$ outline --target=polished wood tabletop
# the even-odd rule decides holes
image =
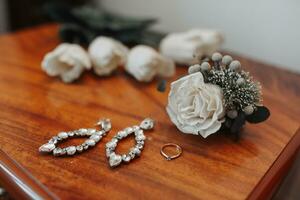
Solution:
[[[241,139],[236,142],[228,135],[221,133],[210,136],[206,139],[199,136],[181,134],[171,122],[165,110],[169,88],[163,93],[156,91],[157,79],[149,84],[139,83],[121,69],[111,76],[105,78],[97,76],[91,72],[87,72],[75,83],[65,84],[57,78],[49,77],[41,70],[41,62],[44,55],[59,44],[56,25],[45,25],[0,37],[0,182],[14,198],[41,197],[47,199],[194,199],[268,199],[286,172],[300,143],[300,134],[298,130],[300,125],[300,75],[293,73],[239,56],[232,56],[240,60],[242,64],[263,85],[264,103],[271,110],[271,116],[266,122],[259,124],[247,124],[243,129]],[[92,127],[97,120],[102,117],[111,118],[113,130],[95,147],[79,155],[61,158],[50,155],[41,155],[38,151],[39,146],[59,132],[72,130],[84,127]],[[111,139],[117,131],[131,125],[139,124],[146,116],[155,119],[156,123],[154,130],[145,132],[147,139],[141,157],[129,163],[113,169],[109,167],[105,153],[105,143]],[[165,160],[160,154],[160,148],[165,144],[170,142],[179,144],[183,150],[182,156],[172,161]],[[125,153],[134,142],[133,138],[129,138],[118,144],[117,152]],[[177,73],[168,83],[187,72],[187,67],[177,67]],[[74,139],[60,145],[79,144],[84,139]]]

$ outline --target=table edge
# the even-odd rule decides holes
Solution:
[[[5,152],[0,149],[0,179],[1,187],[4,187],[7,192],[8,192],[9,196],[13,197],[13,199],[21,199],[28,200],[30,199],[53,200],[60,199],[56,195],[51,192],[48,188],[41,183],[35,178],[23,167],[17,162],[6,154]]]
[[[270,199],[279,185],[281,181],[287,173],[291,166],[297,153],[297,152],[300,148],[300,126],[293,136],[277,158],[269,169],[259,182],[254,188],[250,194],[247,199],[250,200],[263,200]]]

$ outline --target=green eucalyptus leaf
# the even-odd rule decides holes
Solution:
[[[100,30],[105,29],[107,26],[106,14],[103,10],[90,8],[91,7],[83,6],[85,7],[80,7],[72,9],[71,12],[76,18],[84,23],[86,27],[91,29]]]
[[[106,16],[107,24],[107,28],[112,30],[115,31],[134,30],[140,30],[138,31],[144,30],[148,28],[155,23],[156,23],[156,19],[139,19],[131,17],[120,16],[115,14],[109,13],[107,13]]]
[[[166,36],[166,34],[164,33],[160,33],[153,31],[146,31],[142,32],[142,37],[141,35],[139,43],[142,44],[148,45],[156,48],[158,47],[158,45],[162,39],[162,38]]]
[[[61,26],[59,30],[59,35],[62,41],[64,42],[73,43],[84,44],[88,44],[91,32],[90,34],[88,31],[84,31],[81,27],[75,24],[65,24]]]
[[[270,115],[270,112],[268,108],[264,106],[257,106],[257,108],[255,112],[253,112],[253,114],[247,116],[246,119],[249,123],[259,123],[264,121],[268,119]]]
[[[72,9],[71,13],[75,16],[82,21],[90,28],[97,30],[117,31],[134,30],[140,30],[148,28],[151,25],[157,21],[154,19],[139,19],[128,17],[121,16],[109,13],[99,9],[100,10],[89,7],[81,7],[79,8]]]
[[[63,24],[59,32],[59,34],[62,40],[68,42],[73,42],[87,44],[93,40],[96,36],[108,36],[116,39],[127,45],[145,44],[150,46],[157,47],[163,35],[152,31],[152,32],[147,31],[149,27],[155,23],[156,19],[141,19],[130,17],[126,17],[106,12],[106,11],[85,6],[72,9],[62,3],[53,3],[46,6],[49,14],[52,19]]]

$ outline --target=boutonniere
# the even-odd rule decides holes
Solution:
[[[264,121],[269,117],[270,113],[266,106],[262,106],[262,99],[261,86],[259,82],[254,81],[248,72],[242,70],[240,62],[227,55],[223,56],[219,53],[214,53],[211,58],[206,60],[199,64],[190,66],[188,70],[189,74],[171,83],[171,88],[166,109],[171,120],[181,132],[189,134],[200,135],[205,138],[208,136],[217,132],[221,129],[226,129],[236,136],[238,136],[241,129],[246,122],[253,123],[259,123]]]

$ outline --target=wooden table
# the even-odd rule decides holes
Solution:
[[[149,84],[143,84],[136,81],[122,70],[107,78],[96,77],[92,72],[88,72],[75,84],[64,84],[59,79],[48,77],[39,67],[44,54],[51,50],[59,43],[56,25],[47,25],[0,37],[0,159],[0,182],[12,196],[18,198],[42,197],[46,199],[167,199],[267,199],[287,170],[300,143],[299,123],[300,119],[300,76],[283,70],[241,57],[233,56],[263,84],[264,102],[273,113],[267,122],[256,125],[245,125],[240,142],[235,142],[229,137],[223,134],[213,135],[206,139],[197,136],[181,134],[170,121],[165,111],[168,92],[161,93],[156,90],[157,79]],[[60,158],[38,154],[38,147],[59,131],[77,129],[83,127],[91,127],[99,117],[112,118],[113,130],[93,149],[74,157]],[[113,169],[108,166],[104,147],[117,131],[127,126],[136,124],[149,115],[157,121],[154,131],[146,133],[147,137],[146,145],[141,157],[126,165]],[[159,153],[161,146],[169,142],[178,143],[183,149],[183,155],[176,160],[166,161]],[[117,152],[125,152],[133,143],[133,138],[120,143]],[[186,67],[178,67],[176,77],[186,73]],[[83,142],[75,139],[66,144]]]

